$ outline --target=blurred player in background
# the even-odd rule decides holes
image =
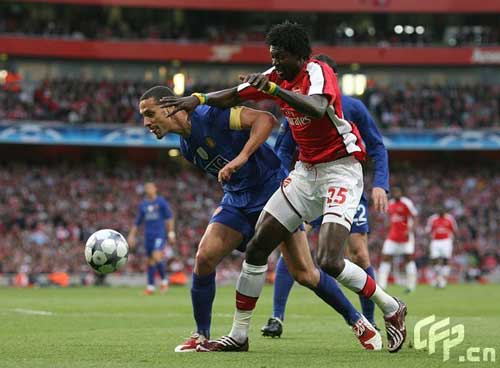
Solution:
[[[378,278],[379,284],[386,288],[391,268],[392,261],[394,256],[404,256],[403,260],[406,276],[406,292],[411,292],[415,290],[417,282],[417,268],[414,260],[415,244],[414,230],[416,225],[415,222],[418,212],[413,203],[409,198],[403,196],[402,188],[396,187],[392,190],[392,198],[389,202],[388,213],[389,215],[390,227],[388,236],[384,243],[382,251],[382,260],[379,269]]]
[[[447,285],[447,281],[450,273],[449,261],[452,255],[453,245],[453,241],[458,229],[455,219],[451,214],[446,213],[444,207],[439,207],[438,212],[429,217],[426,227],[426,232],[431,236],[430,249],[430,255],[433,265],[433,276],[431,282],[432,285],[442,289]]]
[[[366,146],[367,152],[374,162],[374,178],[371,198],[377,211],[385,213],[387,209],[387,193],[389,189],[389,178],[388,155],[381,135],[375,123],[364,104],[359,100],[342,94],[342,106],[345,119],[355,123]],[[375,280],[375,272],[371,264],[368,249],[368,234],[369,230],[368,217],[368,202],[364,192],[356,213],[348,240],[348,247],[350,258],[353,262],[365,270]],[[278,337],[282,335],[285,309],[289,294],[294,282],[282,257],[279,257],[276,268],[274,286],[273,315],[261,330],[264,336]],[[279,135],[275,145],[275,151],[285,167],[291,167],[293,159],[297,146],[293,138],[287,120],[281,124]],[[363,314],[371,324],[375,326],[374,313],[375,304],[370,300],[361,295],[359,297]],[[326,55],[318,55],[312,58],[325,62],[337,73],[337,67],[335,61]],[[311,223],[320,226],[322,218]]]
[[[199,105],[190,115],[183,111],[168,115],[172,108],[162,109],[157,103],[162,97],[174,95],[168,87],[154,87],[141,96],[140,111],[144,118],[144,125],[160,139],[169,132],[180,135],[180,144],[182,155],[205,172],[217,177],[222,184],[224,195],[219,206],[215,211],[200,242],[195,259],[191,292],[192,302],[197,331],[182,344],[175,348],[175,352],[192,352],[206,345],[210,336],[212,306],[215,296],[215,277],[216,267],[224,257],[236,249],[244,251],[247,243],[254,233],[256,223],[266,202],[279,187],[287,172],[270,147],[265,142],[271,132],[276,120],[271,114],[245,107],[225,109]],[[371,324],[358,312],[341,291],[334,279],[314,266],[304,231],[299,230],[285,240],[283,253],[292,274],[299,283],[308,287],[343,316],[365,349],[381,349],[381,337]],[[248,343],[241,345],[229,339],[227,343],[241,351],[248,350]],[[247,308],[244,300],[240,307]],[[207,98],[201,95],[195,98]]]
[[[154,293],[155,289],[155,274],[157,270],[161,278],[161,291],[164,292],[168,290],[168,281],[164,257],[164,249],[168,233],[168,240],[170,244],[175,244],[176,239],[175,226],[175,221],[167,201],[163,197],[158,195],[156,185],[152,182],[147,182],[144,186],[144,191],[147,197],[140,203],[135,222],[130,231],[127,241],[131,247],[135,247],[136,243],[136,237],[138,226],[144,223],[144,243],[148,259],[147,276],[147,287],[145,291],[146,296]]]
[[[293,137],[299,148],[299,157],[295,169],[268,201],[257,226],[254,237],[250,240],[241,274],[237,283],[236,308],[232,329],[229,335],[209,343],[207,351],[241,351],[248,347],[248,335],[251,317],[265,281],[268,257],[281,242],[286,239],[305,221],[310,222],[323,215],[323,221],[319,233],[318,263],[323,270],[345,286],[368,298],[372,298],[383,311],[386,324],[389,352],[398,352],[406,337],[406,304],[385,293],[363,269],[344,258],[346,241],[363,191],[363,176],[360,162],[365,156],[357,128],[343,118],[339,87],[332,69],[323,62],[310,58],[311,48],[308,34],[302,26],[287,21],[272,27],[265,39],[269,46],[273,67],[262,74],[256,73],[242,77],[243,84],[236,87],[211,93],[199,99],[196,95],[182,98],[172,97],[163,100],[163,107],[176,106],[172,113],[180,110],[191,111],[201,104],[223,107],[236,106],[242,99],[254,100],[271,99],[276,101],[289,122]]]

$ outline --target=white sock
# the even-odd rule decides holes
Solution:
[[[417,269],[416,265],[414,261],[411,261],[407,263],[405,268],[406,274],[407,288],[412,291],[415,290],[417,283]]]
[[[244,260],[241,272],[236,285],[237,294],[236,299],[237,308],[234,315],[232,328],[229,334],[231,337],[240,343],[243,343],[247,338],[252,314],[258,297],[259,297],[265,282],[267,268],[267,264],[262,266],[251,265],[245,262]]]
[[[434,286],[438,286],[441,281],[441,270],[442,266],[439,264],[437,264],[433,266],[434,272],[434,279],[432,285]]]
[[[150,291],[155,291],[155,286],[153,285],[147,285],[147,290]]]
[[[161,285],[168,285],[169,284],[168,279],[164,278],[166,279],[164,279],[161,281]]]
[[[367,278],[368,276],[365,271],[358,266],[347,260],[345,260],[345,268],[336,279],[346,287],[356,292],[361,291],[367,283]],[[393,313],[399,308],[399,306],[395,299],[389,295],[379,286],[375,284],[375,290],[370,299],[374,301],[383,312],[386,315]]]
[[[398,310],[399,306],[397,302],[393,297],[386,293],[380,285],[377,285],[374,293],[370,299],[382,310],[385,316],[391,315]]]
[[[366,283],[367,277],[367,273],[360,267],[346,259],[345,262],[345,266],[341,273],[336,277],[336,280],[346,287],[353,291],[358,292],[362,290]]]
[[[391,263],[387,262],[381,262],[378,272],[377,282],[384,290],[387,286],[387,284],[389,275],[391,268]]]
[[[450,272],[450,266],[448,265],[443,265],[441,269],[441,287],[445,287],[447,283]]]

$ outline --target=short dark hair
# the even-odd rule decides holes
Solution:
[[[269,46],[273,46],[281,48],[289,52],[294,55],[304,59],[309,59],[312,52],[309,37],[307,32],[303,26],[297,23],[292,23],[288,21],[273,26],[268,32],[266,36],[266,42]]]
[[[170,88],[165,86],[158,86],[160,85],[152,87],[148,90],[141,96],[140,101],[148,99],[152,97],[157,101],[155,102],[159,102],[161,98],[165,97],[174,96],[174,94]]]
[[[337,64],[334,59],[324,54],[321,54],[313,56],[313,59],[316,59],[325,63],[337,74]]]

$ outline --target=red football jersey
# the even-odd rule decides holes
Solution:
[[[444,216],[439,216],[439,214],[433,214],[428,220],[426,228],[427,232],[431,234],[432,239],[435,240],[449,239],[453,238],[453,234],[457,231],[457,225],[455,220],[453,216],[449,214],[444,214]]]
[[[307,95],[322,95],[328,98],[329,104],[326,115],[319,119],[314,119],[299,112],[282,100],[263,93],[252,87],[247,82],[238,86],[238,92],[241,98],[250,100],[275,99],[289,123],[293,137],[299,148],[299,160],[311,164],[333,161],[352,154],[359,160],[365,160],[365,149],[356,126],[352,123],[343,119],[341,96],[336,77],[331,68],[324,63],[314,59],[310,59],[306,62],[296,78],[291,82],[280,79],[273,66],[263,74],[269,75],[269,80],[278,84],[280,88]]]
[[[388,239],[398,242],[407,242],[413,225],[413,219],[418,213],[412,201],[405,197],[401,197],[400,200],[396,200],[392,199],[389,201],[388,212],[390,220],[390,227]]]

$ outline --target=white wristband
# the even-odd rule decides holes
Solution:
[[[174,237],[175,238],[176,237],[176,233],[173,231],[169,231],[168,234],[169,237]]]

